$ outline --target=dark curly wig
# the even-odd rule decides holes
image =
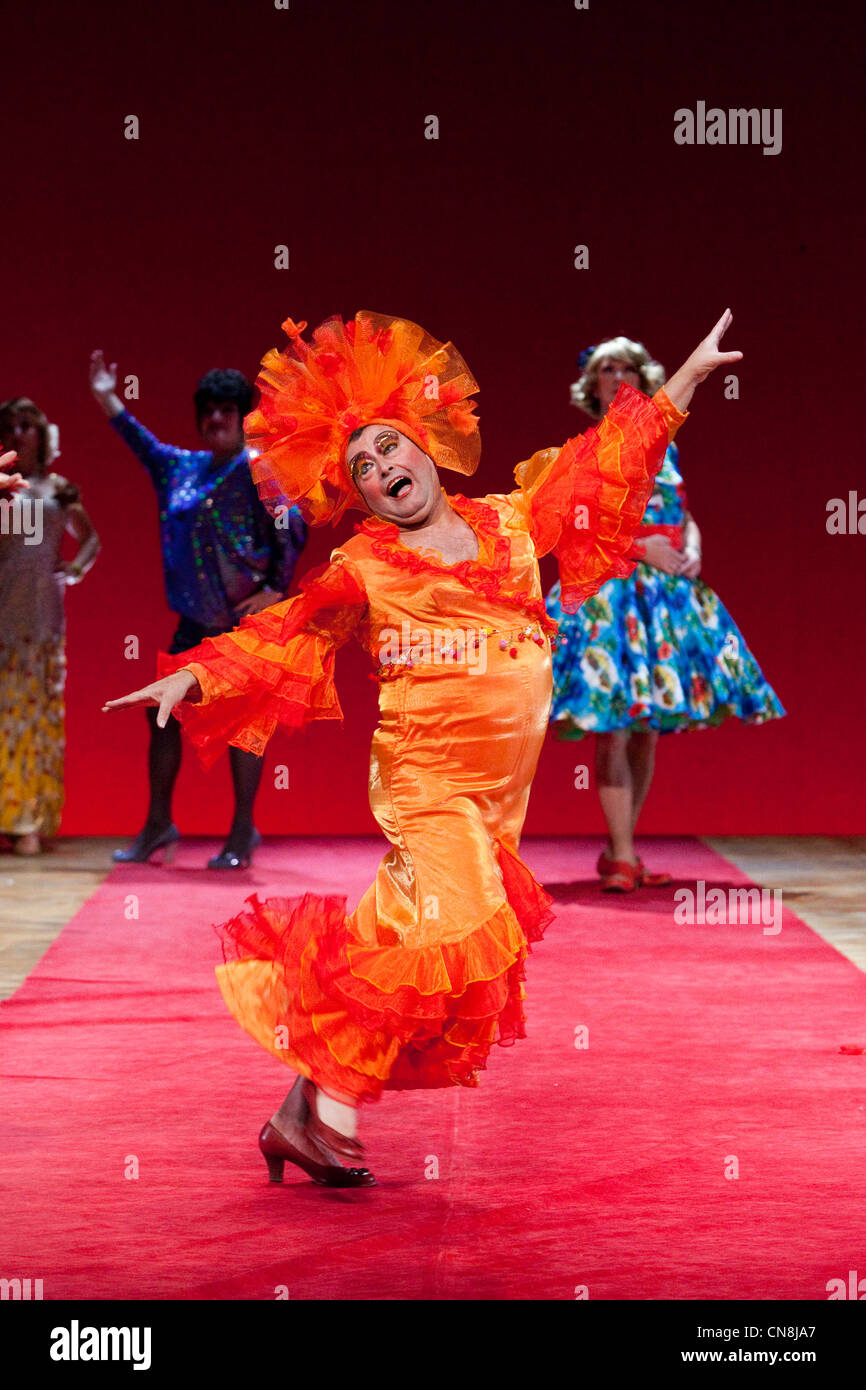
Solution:
[[[253,387],[249,380],[239,371],[234,369],[212,369],[201,378],[194,394],[194,403],[197,422],[200,422],[203,411],[209,405],[215,403],[220,404],[231,403],[236,405],[241,421],[250,412],[253,398]]]

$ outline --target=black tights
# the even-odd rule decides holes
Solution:
[[[181,727],[176,719],[170,717],[164,730],[156,724],[157,708],[151,707],[146,710],[150,726],[150,740],[148,761],[150,802],[145,830],[149,833],[156,833],[166,828],[172,821],[172,794],[181,764]],[[263,771],[263,759],[237,747],[229,747],[229,753],[235,800],[234,816],[227,844],[233,850],[244,849],[252,830],[254,804]]]

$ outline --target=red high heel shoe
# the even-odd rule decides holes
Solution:
[[[344,1166],[340,1159],[363,1160],[364,1148],[360,1141],[341,1134],[323,1123],[317,1115],[315,1086],[300,1076],[291,1091],[298,1093],[298,1099],[285,1131],[278,1130],[269,1122],[263,1127],[259,1139],[259,1146],[267,1164],[270,1182],[282,1182],[285,1162],[297,1164],[316,1184],[334,1187],[369,1187],[377,1184],[374,1175],[364,1166]]]

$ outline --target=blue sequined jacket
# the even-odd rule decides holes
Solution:
[[[167,596],[170,608],[207,628],[226,630],[237,625],[235,606],[265,585],[283,596],[289,588],[297,559],[306,541],[307,529],[298,509],[293,506],[274,520],[261,502],[251,478],[248,453],[245,449],[225,464],[215,465],[211,451],[192,451],[161,443],[126,410],[112,419],[111,424],[146,467],[155,486],[159,502],[161,542]]]

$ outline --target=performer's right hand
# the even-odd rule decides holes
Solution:
[[[98,398],[116,390],[117,378],[117,363],[112,364],[110,368],[106,365],[103,350],[96,350],[91,353],[90,360],[90,385],[93,392]]]
[[[19,488],[30,489],[30,483],[19,473],[9,474],[4,471],[17,459],[17,454],[14,450],[0,454],[0,491],[14,491]]]
[[[186,700],[194,701],[201,698],[201,691],[195,676],[189,671],[183,669],[124,696],[106,702],[102,708],[103,712],[134,705],[158,705],[157,723],[160,728],[164,728],[175,706]]]
[[[117,364],[106,365],[103,350],[94,350],[90,356],[89,380],[92,394],[110,419],[125,411],[123,403],[116,394],[117,376]]]

